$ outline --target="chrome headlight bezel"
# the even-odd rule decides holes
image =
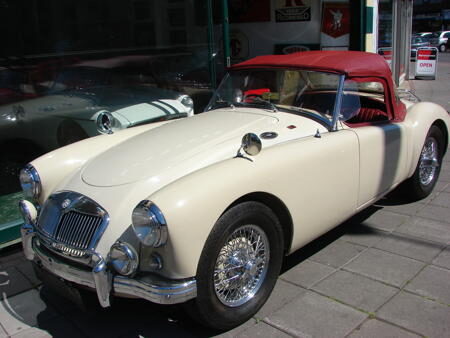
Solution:
[[[148,200],[143,200],[135,207],[132,213],[132,227],[137,237],[142,244],[149,247],[160,247],[166,244],[168,236],[167,224],[163,214],[159,208],[152,202]]]
[[[178,101],[186,108],[187,115],[189,116],[193,115],[194,107],[194,102],[192,98],[188,95],[182,95],[178,97]]]
[[[127,243],[118,241],[112,245],[108,257],[109,264],[113,267],[116,272],[122,275],[126,276],[130,276],[136,273],[139,265],[139,256],[133,246]]]
[[[96,119],[96,123],[97,131],[102,134],[108,134],[106,135],[113,134],[113,133],[117,123],[112,113],[106,110],[103,110],[99,111]]]
[[[27,164],[20,172],[19,176],[20,184],[26,198],[36,201],[38,200],[42,191],[42,187],[41,180],[37,171],[31,164]]]

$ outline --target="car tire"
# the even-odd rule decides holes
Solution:
[[[214,226],[204,246],[197,269],[197,297],[187,304],[189,315],[201,324],[215,329],[228,330],[245,322],[253,316],[264,304],[270,295],[277,280],[282,263],[284,249],[283,232],[279,221],[271,209],[262,203],[254,202],[244,202],[233,207],[223,214]]]
[[[426,137],[414,174],[405,183],[404,188],[408,198],[414,201],[427,197],[432,191],[438,179],[441,167],[442,159],[444,152],[444,137],[442,131],[437,126],[433,125],[430,129]]]
[[[442,52],[446,52],[446,48],[447,49],[445,44],[441,44],[439,47],[439,51]]]

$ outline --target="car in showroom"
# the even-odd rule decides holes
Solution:
[[[432,103],[403,101],[397,96],[390,69],[382,57],[372,53],[344,51],[310,51],[285,55],[259,56],[231,67],[203,113],[190,118],[145,125],[87,139],[49,153],[31,162],[21,171],[20,180],[26,199],[19,203],[25,222],[21,229],[24,254],[33,264],[39,277],[57,290],[72,290],[64,293],[96,296],[101,306],[110,307],[112,297],[141,298],[159,304],[185,304],[193,318],[204,325],[218,329],[229,329],[243,323],[253,316],[268,299],[277,280],[284,257],[295,251],[370,205],[395,188],[402,188],[410,199],[420,199],[430,194],[437,181],[449,139],[450,115],[441,106]]]
[[[144,85],[116,85],[114,86],[97,86],[89,88],[67,89],[55,93],[10,104],[0,105],[0,151],[2,155],[0,159],[0,195],[16,191],[20,188],[17,177],[20,170],[26,163],[43,154],[52,150],[89,137],[147,123],[170,119],[180,118],[193,115],[193,100],[188,96],[178,92]]]

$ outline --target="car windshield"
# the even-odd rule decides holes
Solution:
[[[307,115],[324,120],[328,123],[331,122],[333,113],[340,75],[332,73],[305,70],[276,68],[270,69],[253,69],[236,70],[229,72],[225,77],[205,110],[212,110],[225,107],[247,107],[262,108],[271,111],[282,111],[302,115]]]

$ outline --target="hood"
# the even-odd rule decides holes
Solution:
[[[263,113],[260,109],[241,108],[237,109],[216,110],[191,117],[173,121],[139,134],[109,148],[99,155],[90,160],[81,170],[81,178],[87,185],[102,187],[110,187],[128,184],[144,180],[153,186],[162,186],[190,173],[215,163],[232,158],[236,155],[241,143],[242,137],[247,133],[254,133],[260,135],[265,132],[275,132],[278,136],[274,138],[266,139],[262,138],[263,149],[290,140],[314,135],[317,131],[324,132],[328,131],[323,126],[311,119],[290,114],[282,113]]]
[[[245,111],[217,111],[206,113],[172,122],[133,137],[107,150],[89,162],[82,171],[82,180],[89,185],[106,187],[126,184],[146,179],[161,181],[161,175],[168,175],[173,172],[172,179],[179,177],[224,159],[233,157],[237,152],[244,134],[250,132],[259,133],[267,131],[274,131],[278,122],[278,117]]]

